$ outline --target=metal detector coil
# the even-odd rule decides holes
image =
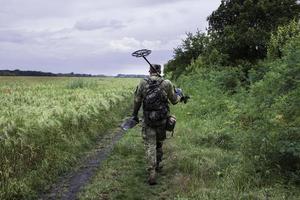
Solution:
[[[157,75],[157,76],[161,77],[160,73],[157,71],[147,59],[146,56],[150,55],[152,51],[147,49],[140,49],[142,50],[138,50],[132,53],[132,56],[140,58],[138,57],[141,57],[149,64],[152,69]]]
[[[142,50],[138,50],[132,53],[132,56],[137,57],[145,57],[151,54],[152,51],[147,49],[140,49]]]

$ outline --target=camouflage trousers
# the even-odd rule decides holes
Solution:
[[[144,143],[146,153],[147,169],[148,171],[155,170],[157,164],[161,162],[162,160],[163,154],[163,150],[162,148],[164,139],[166,138],[166,132],[165,127],[159,127],[153,128],[148,126],[144,124],[143,127],[142,132]]]

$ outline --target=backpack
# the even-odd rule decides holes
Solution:
[[[163,126],[165,125],[169,110],[167,96],[165,92],[161,87],[161,85],[164,80],[164,79],[155,80],[148,78],[149,79],[144,79],[148,82],[147,83],[145,90],[145,94],[143,99],[143,103],[144,121],[148,126],[153,127]]]

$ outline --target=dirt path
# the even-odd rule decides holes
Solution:
[[[89,152],[86,158],[84,158],[80,165],[74,170],[68,174],[60,178],[59,183],[54,184],[49,193],[43,195],[38,199],[45,200],[55,200],[59,199],[64,200],[72,200],[77,199],[77,195],[84,186],[87,185],[102,163],[108,156],[112,150],[115,143],[120,140],[124,132],[124,131],[119,128],[108,134],[104,135],[98,140],[96,148],[91,152]]]

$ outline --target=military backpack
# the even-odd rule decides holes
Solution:
[[[166,92],[161,88],[161,84],[163,83],[164,79],[160,79],[156,80],[154,79],[149,78],[145,79],[147,82],[145,90],[145,94],[143,100],[143,104],[144,120],[147,125],[151,127],[155,127],[162,126],[166,124],[166,120],[168,116],[169,109],[168,105],[168,101]]]

